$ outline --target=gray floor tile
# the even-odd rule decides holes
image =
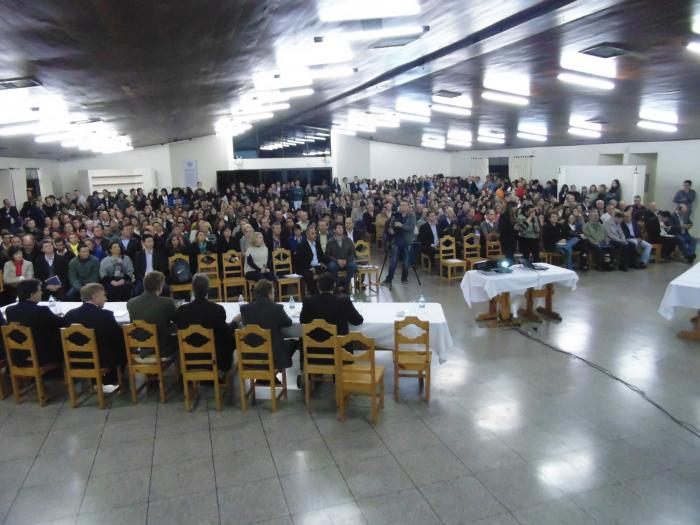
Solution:
[[[491,437],[461,440],[459,441],[447,443],[449,449],[473,472],[477,472],[492,468],[515,466],[524,466],[527,462],[513,450],[499,439],[494,436]]]
[[[214,454],[217,455],[229,452],[244,450],[268,445],[261,422],[258,420],[236,426],[225,428],[211,432],[211,438]]]
[[[153,458],[154,442],[154,438],[149,438],[141,442],[131,442],[127,444],[106,447],[102,446],[98,449],[93,466],[91,475],[95,476],[131,470],[137,470],[151,467]]]
[[[243,424],[247,423],[260,422],[260,417],[257,411],[250,409],[245,412],[238,407],[225,407],[222,411],[218,412],[214,410],[209,410],[209,421],[211,430],[221,430],[226,428],[239,427]]]
[[[471,473],[454,454],[444,444],[437,444],[420,449],[396,454],[396,458],[416,485],[424,485],[466,476]]]
[[[358,462],[340,465],[340,470],[348,485],[353,495],[356,499],[372,497],[399,491],[414,487],[413,483],[393,456],[385,455],[380,457]]]
[[[561,524],[572,525],[596,525],[596,521],[579,507],[571,500],[567,498],[562,498],[539,504],[513,512],[516,519],[523,525],[557,525]]]
[[[30,457],[26,459],[19,459],[0,462],[0,494],[10,492],[16,493],[21,487],[25,478],[32,467],[33,461]]]
[[[92,513],[109,510],[120,507],[130,506],[148,501],[148,490],[150,475],[150,469],[138,470],[104,475],[90,478],[80,510],[80,514]]]
[[[289,513],[278,477],[224,488],[217,491],[221,524],[243,525],[287,516]]]
[[[372,428],[367,430],[362,430],[339,435],[327,436],[326,442],[335,460],[338,464],[347,463],[351,463],[381,456],[390,453],[388,449],[378,435]]]
[[[569,495],[587,491],[617,483],[616,479],[610,474],[589,450],[582,450],[557,456],[553,456],[535,463],[534,467],[539,480]]]
[[[98,512],[85,514],[79,514],[76,525],[145,525],[148,511],[146,502],[134,505],[126,506]]]
[[[73,453],[79,450],[88,449],[96,449],[100,441],[103,432],[104,424],[93,424],[67,429],[58,429],[50,431],[40,452],[41,455],[50,454]]]
[[[168,435],[202,431],[209,431],[209,419],[207,410],[201,410],[197,412],[188,413],[183,410],[182,412],[176,411],[169,412],[165,415],[158,414],[156,426],[156,437]]]
[[[313,438],[302,440],[289,442],[271,446],[271,452],[279,475],[289,474],[326,467],[334,464],[334,460],[330,452],[323,439],[319,438]]]
[[[34,486],[21,489],[10,509],[4,525],[27,525],[45,521],[55,520],[77,515],[86,484],[86,480],[72,480],[64,483]]]
[[[668,524],[669,522],[663,518],[653,509],[629,490],[621,486],[607,487],[572,496],[574,502],[599,523],[613,523],[617,525],[651,525]]]
[[[498,515],[507,511],[475,477],[465,477],[458,479],[441,482],[419,488],[421,492],[428,502],[444,523],[449,524],[463,523],[466,516],[473,521],[484,518]]]
[[[176,462],[180,462],[193,459],[212,457],[212,447],[210,434],[207,430],[206,432],[193,432],[182,434],[175,434],[156,438],[154,450],[153,462],[153,466]]]
[[[541,478],[539,472],[533,467],[529,465],[516,465],[484,470],[477,473],[476,477],[508,510],[513,511],[564,496],[562,491]]]
[[[404,491],[361,500],[357,502],[368,525],[390,525],[394,524],[415,525],[422,525],[441,524],[440,520],[420,492],[416,489],[409,489]]]
[[[42,455],[37,457],[29,473],[25,482],[25,486],[29,486],[60,482],[72,479],[87,479],[90,473],[96,453],[95,449],[85,449],[51,455]]]
[[[110,415],[106,424],[100,445],[107,447],[122,445],[128,443],[148,441],[153,439],[155,435],[155,415],[135,418],[136,419],[115,419],[113,416],[115,410],[110,410]]]
[[[20,439],[11,439],[3,438],[0,450],[0,461],[12,460],[35,457],[38,453],[47,437],[47,433],[36,433],[24,436]]]
[[[522,525],[509,513],[506,513],[474,521],[468,521],[469,525]]]
[[[243,484],[250,482],[277,476],[274,463],[268,447],[257,448],[239,451],[214,456],[214,464],[216,484],[217,488]]]
[[[217,525],[219,521],[219,514],[216,490],[210,490],[202,492],[196,492],[176,497],[148,502],[148,525],[173,525],[178,524],[187,525],[195,523],[203,525]]]
[[[331,506],[352,501],[352,496],[348,487],[337,467],[328,467],[321,469],[282,476],[280,479],[290,511],[294,514],[302,513],[325,508]]]
[[[191,493],[216,489],[214,470],[211,458],[199,459],[156,466],[152,468],[151,473],[149,500],[151,502]]]
[[[354,502],[332,506],[327,508],[293,515],[293,521],[294,525],[365,525],[366,521],[361,512],[358,505]]]
[[[395,454],[406,451],[419,449],[427,446],[436,444],[439,440],[421,420],[410,420],[386,425],[377,428],[378,433],[387,447]]]
[[[291,441],[296,441],[321,437],[311,416],[307,415],[292,415],[288,417],[281,418],[265,419],[262,421],[265,434],[270,445],[274,445]]]
[[[636,479],[625,484],[631,491],[641,498],[644,502],[652,507],[665,518],[676,523],[700,523],[700,482],[690,480],[677,473],[670,471],[666,471],[646,477]]]

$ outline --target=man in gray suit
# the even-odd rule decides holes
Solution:
[[[355,248],[353,241],[348,238],[344,233],[344,229],[343,224],[339,223],[334,226],[334,237],[327,242],[325,254],[329,262],[327,267],[338,285],[338,271],[347,271],[343,285],[346,291],[350,289],[350,284],[357,270]]]
[[[140,320],[156,325],[161,356],[168,357],[174,354],[177,350],[176,328],[173,323],[176,313],[176,307],[172,298],[160,296],[165,284],[165,275],[158,271],[152,271],[144,276],[143,281],[144,292],[137,297],[130,299],[127,303],[127,308],[131,321]]]

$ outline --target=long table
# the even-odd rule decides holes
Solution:
[[[486,274],[476,270],[471,270],[465,273],[461,283],[461,289],[467,305],[471,308],[473,303],[489,301],[489,311],[476,317],[477,321],[489,321],[491,326],[503,326],[519,324],[518,320],[512,317],[510,309],[510,295],[525,295],[527,302],[525,308],[518,311],[520,316],[532,321],[541,321],[534,309],[534,299],[539,298],[545,298],[545,307],[536,309],[539,313],[555,319],[560,320],[561,316],[552,309],[553,293],[553,285],[557,284],[575,290],[579,276],[574,271],[545,263],[537,263],[538,266],[546,268],[546,270],[534,271],[518,265],[512,267],[512,272],[503,274],[493,273]]]
[[[674,308],[681,307],[696,309],[698,310],[698,315],[692,319],[696,327],[691,331],[682,331],[677,334],[682,338],[700,341],[700,264],[696,264],[668,284],[660,305],[658,311],[659,315],[668,320],[673,319]]]
[[[355,306],[364,319],[364,323],[357,327],[351,326],[350,329],[360,331],[366,336],[374,339],[378,349],[393,349],[394,341],[394,321],[409,315],[416,315],[419,319],[430,321],[430,347],[437,355],[440,363],[444,363],[447,359],[449,349],[454,345],[441,303],[426,303],[425,308],[420,308],[417,303],[396,303],[392,302],[370,303],[363,303],[357,302]],[[301,327],[299,320],[302,305],[298,302],[292,311],[287,303],[281,303],[294,324],[282,333],[287,337],[301,337]],[[116,320],[121,324],[127,324],[130,320],[125,302],[107,302],[104,307],[115,313]],[[227,323],[240,313],[240,304],[231,302],[218,303],[226,309]],[[64,314],[74,308],[78,307],[82,303],[74,302],[59,302],[56,306],[56,314]],[[39,303],[48,306],[48,302]]]

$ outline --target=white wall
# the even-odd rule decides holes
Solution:
[[[356,137],[344,135],[331,130],[332,172],[332,176],[340,181],[344,178],[351,180],[356,176],[363,178],[370,177],[370,141]]]
[[[60,191],[60,185],[57,190],[56,182],[59,178],[58,162],[53,160],[20,158],[0,157],[0,170],[5,170],[0,177],[0,198],[9,198],[14,201],[17,206],[21,206],[26,200],[26,168],[37,168],[42,171],[41,180],[42,193],[48,195]],[[15,170],[14,181],[10,180],[10,174],[11,169]]]
[[[295,169],[316,168],[327,169],[333,166],[333,158],[330,157],[326,158],[318,156],[312,157],[269,158],[256,158],[234,159],[232,170],[272,170]]]
[[[446,176],[450,176],[450,156],[447,152],[430,149],[405,146],[370,141],[370,177],[379,180],[408,178],[413,175],[432,175],[441,173]]]
[[[644,194],[644,183],[646,172],[646,166],[612,165],[593,166],[589,165],[581,166],[567,166],[560,167],[560,172],[557,180],[560,187],[565,184],[570,187],[574,184],[579,192],[582,187],[586,187],[590,186],[590,180],[618,180],[620,184],[620,188],[623,196],[628,196],[623,200],[630,205],[632,201],[631,196]]]
[[[169,153],[170,157],[170,170],[173,186],[185,186],[184,162],[188,160],[197,160],[197,169],[198,181],[202,183],[204,188],[216,187],[216,172],[231,169],[230,164],[233,152],[231,139],[220,138],[215,135],[210,135],[189,141],[171,144]]]

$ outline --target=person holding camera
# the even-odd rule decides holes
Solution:
[[[387,228],[388,232],[393,238],[393,244],[391,250],[391,258],[388,275],[382,284],[391,287],[395,271],[400,258],[402,263],[401,278],[402,283],[408,283],[408,272],[411,262],[411,248],[414,241],[416,220],[414,215],[407,200],[401,200],[398,212],[394,214],[387,222]]]

